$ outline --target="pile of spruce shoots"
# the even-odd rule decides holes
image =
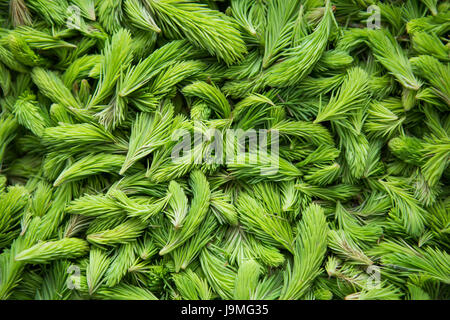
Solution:
[[[434,0],[385,1],[369,0],[0,0],[0,299],[165,299],[169,300],[246,299],[317,300],[338,299],[450,299],[450,188],[450,87],[449,2]],[[253,148],[245,137],[249,132],[266,133],[267,148]],[[237,144],[235,161],[217,150]],[[191,138],[180,152],[181,131]],[[234,131],[236,140],[226,139]]]

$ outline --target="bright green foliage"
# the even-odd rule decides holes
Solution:
[[[225,96],[216,86],[210,85],[204,82],[195,82],[186,87],[182,89],[185,96],[194,96],[199,98],[207,102],[210,107],[222,118],[227,118],[230,116],[231,108]]]
[[[299,45],[289,50],[287,50],[285,59],[268,70],[267,83],[272,86],[281,87],[296,85],[308,75],[323,53],[326,47],[332,26],[333,16],[330,1],[326,1],[326,6],[324,10],[324,14],[321,21],[316,28],[313,33],[303,38]]]
[[[329,102],[324,108],[320,109],[315,122],[317,123],[330,120],[332,121],[341,120],[349,116],[348,115],[362,107],[367,98],[367,89],[368,75],[362,68],[355,68],[349,70],[346,78],[340,89],[338,94],[332,97]]]
[[[331,300],[450,300],[450,196],[450,89],[449,2],[438,0],[380,1],[369,0],[0,0],[0,300]]]
[[[130,219],[119,225],[111,229],[104,230],[97,233],[89,234],[86,239],[90,242],[101,246],[108,245],[108,246],[120,244],[125,244],[128,242],[134,241],[138,236],[142,234],[146,226],[136,219]]]
[[[169,233],[168,241],[160,251],[160,255],[166,254],[178,247],[193,235],[197,229],[199,225],[204,219],[209,209],[211,193],[208,181],[201,171],[195,171],[191,173],[190,183],[193,196],[189,211],[185,219],[184,225],[180,228],[176,229]]]
[[[120,167],[123,162],[125,157],[120,155],[104,154],[98,154],[94,155],[90,155],[83,157],[71,165],[66,168],[59,176],[55,181],[54,185],[56,186],[69,181],[74,181],[85,178],[89,176],[101,173],[116,173]]]
[[[35,100],[35,96],[29,95],[28,96],[20,97],[16,102],[13,111],[19,123],[31,131],[37,136],[41,136],[42,135],[47,123],[45,116],[39,108],[38,104]]]
[[[84,255],[90,250],[87,242],[81,239],[73,238],[65,238],[57,241],[41,242],[28,249],[22,251],[14,257],[16,261],[24,261],[28,263],[38,264],[43,263],[48,263],[54,260],[59,259],[76,258]]]
[[[169,131],[173,118],[173,108],[171,105],[167,105],[160,112],[156,112],[153,117],[147,113],[140,113],[136,118],[132,126],[127,156],[119,173],[122,174],[135,162],[141,158],[148,155],[159,147],[165,145],[169,141],[171,132]]]
[[[173,278],[178,291],[183,299],[188,300],[211,300],[212,295],[211,291],[207,282],[191,270],[189,268],[185,273],[175,274]]]
[[[96,248],[90,250],[89,261],[88,265],[86,269],[86,277],[87,283],[89,290],[89,294],[91,295],[101,286],[104,281],[103,277],[110,263],[110,260],[106,252]]]
[[[24,187],[18,186],[10,186],[4,191],[0,193],[0,247],[6,247],[18,234],[17,226],[19,225],[21,217],[23,213],[23,209],[27,203],[28,195],[29,197],[28,191]]]
[[[293,265],[289,264],[284,277],[284,286],[281,293],[281,299],[286,299],[291,300],[300,298],[304,295],[312,281],[320,274],[320,266],[324,258],[327,246],[327,239],[328,227],[326,222],[324,213],[322,208],[316,205],[312,204],[303,212],[302,219],[297,226],[298,230],[298,234],[296,240],[294,252],[294,258]]]
[[[223,60],[226,64],[232,64],[242,59],[246,51],[246,47],[234,22],[228,19],[225,15],[214,10],[209,9],[206,5],[186,0],[145,0],[145,2],[155,16],[158,24],[172,36],[182,37],[187,39],[194,44]]]
[[[414,90],[418,90],[421,86],[421,82],[417,80],[412,70],[412,68],[405,54],[393,37],[388,31],[380,30],[373,30],[367,34],[369,44],[376,58],[404,87]]]

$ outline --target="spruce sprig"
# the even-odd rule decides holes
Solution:
[[[192,44],[206,50],[228,64],[232,64],[241,60],[246,52],[246,48],[239,31],[234,22],[219,12],[209,9],[206,5],[186,0],[145,0],[146,4],[154,15],[161,28],[169,30],[169,34],[187,38]]]
[[[302,218],[297,227],[298,233],[295,244],[294,251],[294,258],[293,265],[289,264],[284,277],[284,286],[281,292],[280,300],[288,300],[299,299],[304,295],[314,279],[320,274],[320,266],[324,258],[327,246],[327,241],[328,227],[323,210],[319,205],[311,204],[303,213]]]

